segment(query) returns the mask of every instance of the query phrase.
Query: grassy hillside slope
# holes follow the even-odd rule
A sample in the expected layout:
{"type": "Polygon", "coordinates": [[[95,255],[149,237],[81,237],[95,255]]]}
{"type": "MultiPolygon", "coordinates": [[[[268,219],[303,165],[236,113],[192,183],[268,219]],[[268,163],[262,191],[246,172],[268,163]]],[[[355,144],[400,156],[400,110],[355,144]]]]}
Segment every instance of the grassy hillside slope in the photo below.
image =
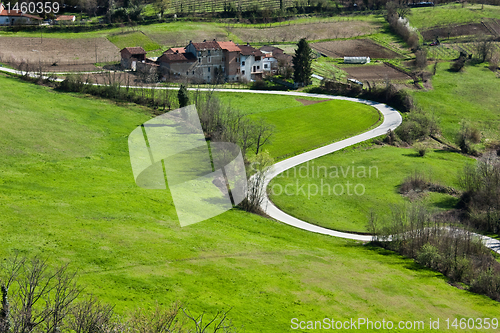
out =
{"type": "Polygon", "coordinates": [[[128,105],[120,105],[76,95],[63,94],[0,76],[0,89],[9,93],[0,95],[0,162],[0,257],[6,257],[16,251],[28,256],[38,254],[51,258],[52,263],[71,262],[71,267],[80,269],[80,282],[87,286],[87,291],[116,306],[118,312],[125,315],[134,307],[150,308],[154,303],[165,304],[180,300],[194,313],[214,313],[218,310],[231,308],[230,317],[240,332],[283,332],[290,330],[290,320],[295,317],[302,320],[343,319],[362,317],[391,320],[422,320],[428,323],[429,318],[478,317],[496,317],[500,309],[499,303],[450,286],[440,275],[392,253],[353,242],[308,233],[235,209],[204,222],[180,229],[169,191],[141,189],[135,185],[130,168],[127,143],[127,134],[151,117],[144,109],[128,105]]]}

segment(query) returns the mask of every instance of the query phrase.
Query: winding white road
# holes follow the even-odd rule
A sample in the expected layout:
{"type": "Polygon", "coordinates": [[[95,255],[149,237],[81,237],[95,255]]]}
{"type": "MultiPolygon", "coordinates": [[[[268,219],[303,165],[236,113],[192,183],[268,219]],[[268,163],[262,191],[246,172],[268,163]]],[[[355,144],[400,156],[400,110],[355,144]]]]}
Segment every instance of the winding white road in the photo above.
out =
{"type": "MultiPolygon", "coordinates": [[[[339,150],[370,139],[385,134],[389,129],[393,130],[399,126],[402,122],[402,118],[399,112],[386,104],[360,99],[341,96],[337,96],[285,91],[270,91],[235,89],[202,89],[192,88],[190,90],[246,93],[280,95],[286,95],[300,97],[312,97],[324,99],[343,100],[361,103],[373,106],[379,111],[384,118],[382,124],[375,128],[366,132],[338,142],[307,152],[301,154],[276,163],[266,175],[265,182],[266,189],[271,180],[281,173],[289,169],[306,162],[339,150]]],[[[321,227],[296,218],[282,211],[274,205],[267,195],[267,191],[265,191],[266,195],[261,205],[262,210],[269,216],[285,224],[307,231],[342,238],[367,242],[372,240],[374,236],[368,235],[363,235],[337,231],[321,227]]],[[[477,236],[481,238],[486,246],[492,250],[500,254],[500,241],[496,239],[478,234],[477,236]]],[[[0,67],[0,71],[7,72],[13,74],[22,75],[22,73],[16,70],[0,67]]],[[[150,89],[171,90],[176,90],[176,87],[150,87],[150,89]]],[[[129,87],[132,88],[147,88],[145,87],[129,87]]],[[[55,81],[62,81],[60,78],[55,81]]]]}

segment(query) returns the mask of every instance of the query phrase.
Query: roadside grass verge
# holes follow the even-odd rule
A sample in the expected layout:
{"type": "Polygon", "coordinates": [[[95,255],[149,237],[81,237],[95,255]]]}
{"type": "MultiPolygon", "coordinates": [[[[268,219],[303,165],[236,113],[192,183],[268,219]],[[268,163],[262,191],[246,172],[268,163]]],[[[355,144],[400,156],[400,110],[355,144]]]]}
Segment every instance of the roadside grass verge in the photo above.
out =
{"type": "Polygon", "coordinates": [[[500,89],[500,81],[493,72],[489,70],[485,64],[464,67],[463,72],[455,73],[449,71],[449,62],[439,63],[437,74],[432,79],[433,89],[428,91],[410,91],[419,106],[437,116],[439,120],[443,136],[450,141],[454,142],[463,120],[480,129],[484,137],[488,139],[499,139],[500,117],[499,103],[500,89]]]}
{"type": "Polygon", "coordinates": [[[108,36],[108,40],[116,46],[120,50],[126,47],[136,47],[140,46],[146,51],[151,51],[155,50],[160,49],[160,45],[154,42],[147,36],[141,32],[131,32],[125,33],[116,34],[108,36]]]}
{"type": "Polygon", "coordinates": [[[412,13],[409,17],[410,25],[418,29],[422,29],[450,24],[458,24],[478,22],[485,18],[493,18],[500,19],[500,6],[484,5],[484,9],[481,9],[482,5],[478,4],[471,5],[467,4],[463,9],[461,4],[456,4],[454,3],[441,6],[418,8],[412,8],[412,13]]]}
{"type": "Polygon", "coordinates": [[[70,268],[79,270],[79,282],[87,287],[86,291],[115,306],[119,314],[126,315],[138,307],[147,310],[179,300],[194,314],[205,312],[207,318],[222,310],[232,309],[228,315],[239,332],[281,332],[290,329],[291,319],[312,320],[334,317],[337,321],[352,318],[379,318],[382,311],[386,320],[422,320],[427,323],[430,317],[451,318],[455,317],[492,318],[499,314],[500,303],[450,286],[442,276],[394,253],[355,242],[309,233],[235,209],[211,219],[185,228],[179,227],[169,191],[141,189],[135,185],[130,166],[127,143],[128,133],[151,117],[147,109],[127,104],[117,104],[77,94],[56,93],[46,87],[27,84],[12,78],[0,77],[0,88],[10,94],[0,96],[3,107],[0,113],[0,153],[2,164],[0,171],[0,240],[2,244],[0,255],[4,258],[18,251],[21,255],[50,257],[50,264],[70,263],[70,268]]]}
{"type": "MultiPolygon", "coordinates": [[[[363,150],[340,151],[319,158],[291,169],[273,180],[268,188],[273,202],[281,209],[289,214],[308,222],[336,230],[366,233],[368,217],[370,210],[374,211],[381,221],[387,220],[390,215],[392,205],[400,204],[408,200],[398,193],[399,186],[409,175],[420,172],[433,182],[456,187],[458,178],[458,172],[463,169],[465,163],[473,160],[456,153],[441,151],[431,151],[422,159],[411,149],[384,146],[363,150]],[[288,194],[283,191],[288,184],[288,194]]],[[[457,199],[449,195],[436,193],[428,193],[421,200],[437,210],[452,209],[457,199]]]]}
{"type": "Polygon", "coordinates": [[[322,146],[337,140],[363,132],[378,123],[381,119],[379,112],[371,106],[348,101],[334,100],[306,106],[302,106],[258,114],[253,116],[261,118],[265,122],[275,126],[275,132],[269,144],[264,145],[262,149],[267,149],[273,157],[280,159],[322,146]]]}

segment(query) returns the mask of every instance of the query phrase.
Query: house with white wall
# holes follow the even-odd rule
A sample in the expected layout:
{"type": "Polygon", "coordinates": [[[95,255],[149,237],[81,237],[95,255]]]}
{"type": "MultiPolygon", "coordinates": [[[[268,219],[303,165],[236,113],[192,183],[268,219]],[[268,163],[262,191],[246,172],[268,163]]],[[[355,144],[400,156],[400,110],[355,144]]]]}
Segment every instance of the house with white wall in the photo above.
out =
{"type": "MultiPolygon", "coordinates": [[[[22,13],[20,10],[13,10],[12,8],[6,7],[2,4],[0,4],[0,25],[13,25],[24,24],[22,25],[29,24],[39,24],[42,20],[42,18],[37,16],[22,13]]],[[[13,6],[14,4],[12,1],[11,5],[13,6]]]]}

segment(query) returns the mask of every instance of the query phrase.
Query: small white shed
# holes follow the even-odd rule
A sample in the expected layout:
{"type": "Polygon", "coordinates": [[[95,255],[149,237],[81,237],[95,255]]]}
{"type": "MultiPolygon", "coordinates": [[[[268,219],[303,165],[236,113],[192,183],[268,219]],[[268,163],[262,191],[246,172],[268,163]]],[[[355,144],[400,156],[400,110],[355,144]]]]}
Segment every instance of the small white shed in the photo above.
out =
{"type": "Polygon", "coordinates": [[[370,57],[344,57],[344,63],[347,64],[363,64],[370,63],[370,57]]]}

